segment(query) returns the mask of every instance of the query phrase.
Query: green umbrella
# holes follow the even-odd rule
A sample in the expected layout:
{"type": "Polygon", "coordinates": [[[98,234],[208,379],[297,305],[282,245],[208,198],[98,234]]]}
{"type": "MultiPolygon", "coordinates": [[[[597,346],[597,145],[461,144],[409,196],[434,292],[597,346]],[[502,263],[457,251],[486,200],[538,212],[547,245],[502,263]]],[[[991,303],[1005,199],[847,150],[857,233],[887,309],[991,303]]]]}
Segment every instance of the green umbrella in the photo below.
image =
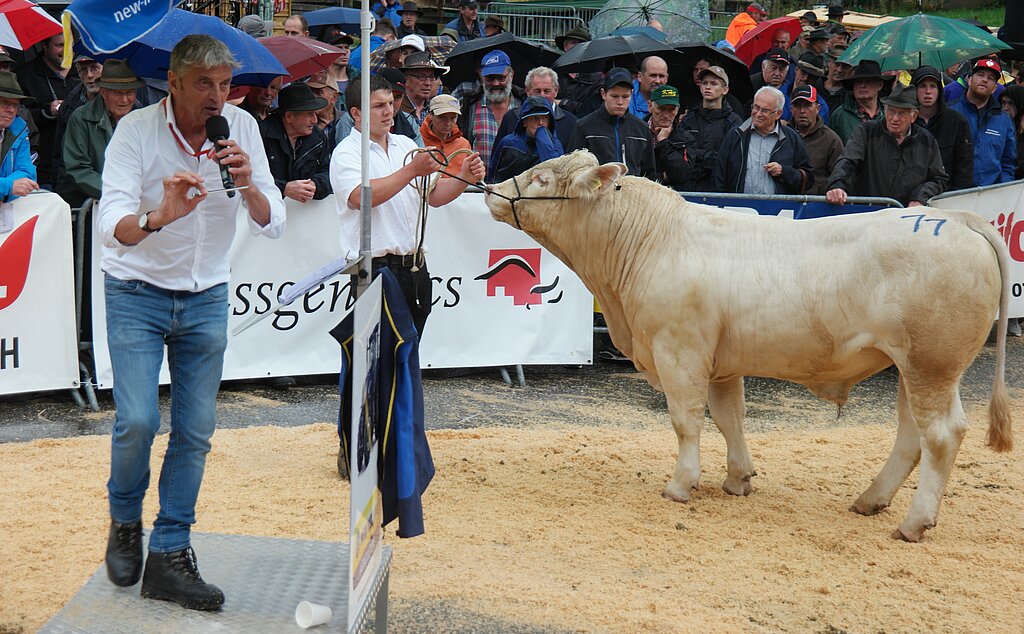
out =
{"type": "Polygon", "coordinates": [[[984,30],[963,21],[923,14],[919,14],[884,23],[868,30],[855,40],[837,61],[854,65],[863,60],[877,60],[883,70],[896,70],[915,69],[923,65],[930,65],[942,69],[965,60],[989,54],[1012,47],[984,30]]]}

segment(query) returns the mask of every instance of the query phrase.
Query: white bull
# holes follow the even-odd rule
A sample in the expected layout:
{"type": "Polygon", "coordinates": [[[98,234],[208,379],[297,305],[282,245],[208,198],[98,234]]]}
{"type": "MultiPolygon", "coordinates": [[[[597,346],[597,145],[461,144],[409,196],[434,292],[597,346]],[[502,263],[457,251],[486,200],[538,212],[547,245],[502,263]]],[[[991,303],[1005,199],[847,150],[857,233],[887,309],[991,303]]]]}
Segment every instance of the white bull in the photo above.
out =
{"type": "Polygon", "coordinates": [[[728,494],[749,495],[755,470],[743,433],[743,376],[773,377],[802,384],[821,398],[842,405],[857,382],[895,364],[899,371],[896,443],[883,469],[850,509],[869,516],[884,509],[918,462],[921,477],[909,512],[893,536],[915,542],[936,523],[941,499],[967,424],[959,393],[959,380],[983,346],[999,310],[995,380],[989,414],[988,444],[998,452],[1012,449],[1011,424],[1004,376],[1009,255],[997,232],[977,214],[920,207],[802,221],[729,212],[683,201],[674,191],[642,178],[624,176],[627,167],[618,163],[599,165],[591,153],[578,152],[541,164],[495,187],[485,198],[494,218],[521,228],[575,271],[600,302],[613,342],[656,389],[664,389],[679,448],[678,464],[662,495],[686,503],[700,476],[699,441],[706,406],[727,441],[727,475],[723,487],[728,494]]]}

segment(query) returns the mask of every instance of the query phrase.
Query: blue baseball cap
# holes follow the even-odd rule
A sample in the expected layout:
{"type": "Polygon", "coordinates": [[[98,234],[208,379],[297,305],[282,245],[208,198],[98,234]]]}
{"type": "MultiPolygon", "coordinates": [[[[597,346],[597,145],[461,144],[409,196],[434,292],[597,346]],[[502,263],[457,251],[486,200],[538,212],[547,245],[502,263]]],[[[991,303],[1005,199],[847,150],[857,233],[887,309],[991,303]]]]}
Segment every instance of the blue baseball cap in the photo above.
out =
{"type": "Polygon", "coordinates": [[[482,62],[481,71],[481,76],[496,75],[503,75],[511,65],[510,59],[506,53],[500,50],[493,50],[486,54],[482,62]]]}

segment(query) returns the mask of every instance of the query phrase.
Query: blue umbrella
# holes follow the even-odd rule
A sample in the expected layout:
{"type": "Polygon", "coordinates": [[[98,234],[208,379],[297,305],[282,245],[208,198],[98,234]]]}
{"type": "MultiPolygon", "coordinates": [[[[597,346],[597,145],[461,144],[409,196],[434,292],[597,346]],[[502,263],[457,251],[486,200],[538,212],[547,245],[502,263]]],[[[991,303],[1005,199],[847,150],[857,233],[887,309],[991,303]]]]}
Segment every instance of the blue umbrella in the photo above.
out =
{"type": "Polygon", "coordinates": [[[233,27],[216,17],[197,14],[175,8],[161,21],[159,25],[137,40],[110,54],[99,54],[86,48],[81,42],[75,45],[77,51],[89,54],[101,62],[112,58],[126,60],[138,76],[166,80],[171,51],[177,43],[187,35],[196,34],[210,35],[225,43],[241,66],[233,74],[232,84],[266,87],[276,77],[289,74],[283,65],[256,39],[233,27]]]}
{"type": "Polygon", "coordinates": [[[316,36],[325,25],[336,25],[347,34],[357,33],[360,28],[360,10],[354,8],[334,7],[325,8],[303,13],[308,22],[310,34],[316,36]]]}

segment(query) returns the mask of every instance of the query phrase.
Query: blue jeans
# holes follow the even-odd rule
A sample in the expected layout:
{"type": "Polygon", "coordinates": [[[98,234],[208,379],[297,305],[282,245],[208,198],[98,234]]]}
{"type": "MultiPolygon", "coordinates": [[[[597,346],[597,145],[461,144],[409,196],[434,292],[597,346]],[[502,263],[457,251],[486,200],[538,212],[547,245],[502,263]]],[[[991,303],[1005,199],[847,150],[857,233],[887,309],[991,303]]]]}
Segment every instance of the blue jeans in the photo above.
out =
{"type": "Polygon", "coordinates": [[[114,377],[113,394],[117,412],[112,433],[111,472],[108,484],[110,515],[116,523],[129,523],[141,520],[143,499],[149,485],[151,446],[161,423],[158,402],[159,373],[166,344],[171,378],[171,431],[159,478],[160,508],[150,537],[149,550],[156,552],[173,552],[190,546],[190,526],[195,523],[195,506],[216,421],[216,398],[221,378],[227,338],[228,284],[221,284],[200,292],[168,291],[137,280],[119,280],[108,275],[104,276],[108,344],[114,377]]]}

